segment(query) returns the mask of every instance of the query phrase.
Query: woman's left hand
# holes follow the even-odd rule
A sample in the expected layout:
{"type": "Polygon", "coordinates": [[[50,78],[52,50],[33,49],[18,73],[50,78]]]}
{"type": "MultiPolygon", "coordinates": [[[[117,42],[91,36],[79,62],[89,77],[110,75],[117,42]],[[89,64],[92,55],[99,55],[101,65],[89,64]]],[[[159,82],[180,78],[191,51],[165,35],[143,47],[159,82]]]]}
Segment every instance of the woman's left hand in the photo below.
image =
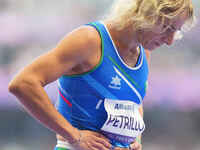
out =
{"type": "Polygon", "coordinates": [[[142,150],[142,144],[139,143],[135,140],[132,144],[131,142],[130,148],[123,148],[117,147],[113,150],[142,150]]]}
{"type": "Polygon", "coordinates": [[[141,144],[137,141],[136,140],[132,143],[131,144],[129,150],[142,150],[142,144],[141,144]]]}

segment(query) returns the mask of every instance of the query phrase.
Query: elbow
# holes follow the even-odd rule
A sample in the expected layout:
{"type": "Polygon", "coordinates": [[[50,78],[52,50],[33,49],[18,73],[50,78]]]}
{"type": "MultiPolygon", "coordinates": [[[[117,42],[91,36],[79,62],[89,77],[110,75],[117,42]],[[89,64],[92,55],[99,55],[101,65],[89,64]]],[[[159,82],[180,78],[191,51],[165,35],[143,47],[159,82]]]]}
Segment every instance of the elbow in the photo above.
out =
{"type": "Polygon", "coordinates": [[[18,97],[18,96],[22,96],[23,95],[29,91],[34,91],[32,90],[38,87],[38,85],[41,85],[40,82],[39,82],[33,78],[19,77],[17,77],[15,78],[9,83],[8,87],[8,91],[14,95],[18,97]]]}
{"type": "Polygon", "coordinates": [[[29,93],[35,90],[39,87],[43,85],[42,84],[38,79],[38,78],[35,77],[30,75],[19,75],[17,76],[11,81],[10,82],[8,85],[8,90],[9,92],[17,97],[22,97],[28,93],[29,93]]]}
{"type": "Polygon", "coordinates": [[[15,95],[15,96],[20,95],[25,92],[26,92],[27,88],[28,90],[30,86],[31,87],[33,83],[31,82],[33,81],[26,79],[28,78],[16,77],[9,83],[8,88],[9,92],[15,95]]]}
{"type": "Polygon", "coordinates": [[[13,80],[13,81],[10,82],[8,86],[8,91],[13,94],[15,95],[15,94],[20,92],[22,88],[20,85],[23,85],[21,83],[13,80]]]}

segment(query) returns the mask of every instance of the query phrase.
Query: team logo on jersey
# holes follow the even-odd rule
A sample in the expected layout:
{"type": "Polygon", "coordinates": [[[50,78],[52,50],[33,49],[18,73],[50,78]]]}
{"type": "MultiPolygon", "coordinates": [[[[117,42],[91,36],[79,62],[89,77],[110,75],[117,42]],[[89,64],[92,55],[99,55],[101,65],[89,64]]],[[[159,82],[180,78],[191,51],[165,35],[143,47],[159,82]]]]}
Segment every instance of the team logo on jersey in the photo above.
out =
{"type": "Polygon", "coordinates": [[[121,80],[117,75],[114,77],[112,77],[112,81],[110,82],[109,87],[115,89],[119,89],[117,90],[121,89],[121,80]]]}

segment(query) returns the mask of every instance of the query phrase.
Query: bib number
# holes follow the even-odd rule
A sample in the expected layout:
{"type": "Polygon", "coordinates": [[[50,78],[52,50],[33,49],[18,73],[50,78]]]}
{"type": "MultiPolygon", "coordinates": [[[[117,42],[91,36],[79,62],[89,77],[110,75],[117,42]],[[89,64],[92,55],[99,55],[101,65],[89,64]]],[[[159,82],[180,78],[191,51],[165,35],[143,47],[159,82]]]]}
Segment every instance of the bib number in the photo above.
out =
{"type": "Polygon", "coordinates": [[[134,141],[134,139],[144,131],[145,127],[144,121],[139,112],[139,106],[135,103],[131,101],[114,100],[110,99],[105,99],[104,104],[105,109],[107,112],[108,117],[101,129],[102,131],[106,136],[119,142],[126,143],[130,143],[134,141]]]}

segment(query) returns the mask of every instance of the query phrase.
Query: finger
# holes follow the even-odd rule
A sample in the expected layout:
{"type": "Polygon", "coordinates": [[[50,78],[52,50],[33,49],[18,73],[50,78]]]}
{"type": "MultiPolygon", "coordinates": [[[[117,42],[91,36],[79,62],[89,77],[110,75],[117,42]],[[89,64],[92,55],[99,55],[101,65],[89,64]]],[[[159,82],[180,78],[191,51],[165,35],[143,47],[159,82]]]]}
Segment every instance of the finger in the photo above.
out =
{"type": "Polygon", "coordinates": [[[100,150],[94,146],[92,145],[94,144],[90,143],[86,142],[88,143],[82,143],[81,147],[80,147],[76,150],[84,150],[82,149],[87,150],[100,150]]]}
{"type": "Polygon", "coordinates": [[[92,132],[92,135],[98,137],[107,141],[108,142],[110,142],[108,138],[107,138],[103,135],[99,133],[96,132],[92,132]]]}
{"type": "Polygon", "coordinates": [[[93,146],[89,146],[89,149],[87,150],[99,150],[99,149],[93,146]]]}
{"type": "Polygon", "coordinates": [[[130,145],[131,150],[140,150],[141,146],[142,145],[136,142],[130,145]]]}
{"type": "Polygon", "coordinates": [[[99,150],[108,150],[112,147],[107,147],[104,145],[100,143],[96,142],[91,145],[99,150]]]}
{"type": "Polygon", "coordinates": [[[108,142],[109,144],[110,142],[110,140],[103,135],[98,133],[95,133],[95,135],[97,139],[101,139],[108,142]]]}
{"type": "Polygon", "coordinates": [[[95,135],[98,137],[102,138],[107,139],[103,134],[95,132],[95,135]]]}
{"type": "Polygon", "coordinates": [[[104,139],[97,137],[95,139],[96,143],[97,142],[105,146],[105,147],[110,149],[112,146],[110,143],[108,139],[104,139]]]}

